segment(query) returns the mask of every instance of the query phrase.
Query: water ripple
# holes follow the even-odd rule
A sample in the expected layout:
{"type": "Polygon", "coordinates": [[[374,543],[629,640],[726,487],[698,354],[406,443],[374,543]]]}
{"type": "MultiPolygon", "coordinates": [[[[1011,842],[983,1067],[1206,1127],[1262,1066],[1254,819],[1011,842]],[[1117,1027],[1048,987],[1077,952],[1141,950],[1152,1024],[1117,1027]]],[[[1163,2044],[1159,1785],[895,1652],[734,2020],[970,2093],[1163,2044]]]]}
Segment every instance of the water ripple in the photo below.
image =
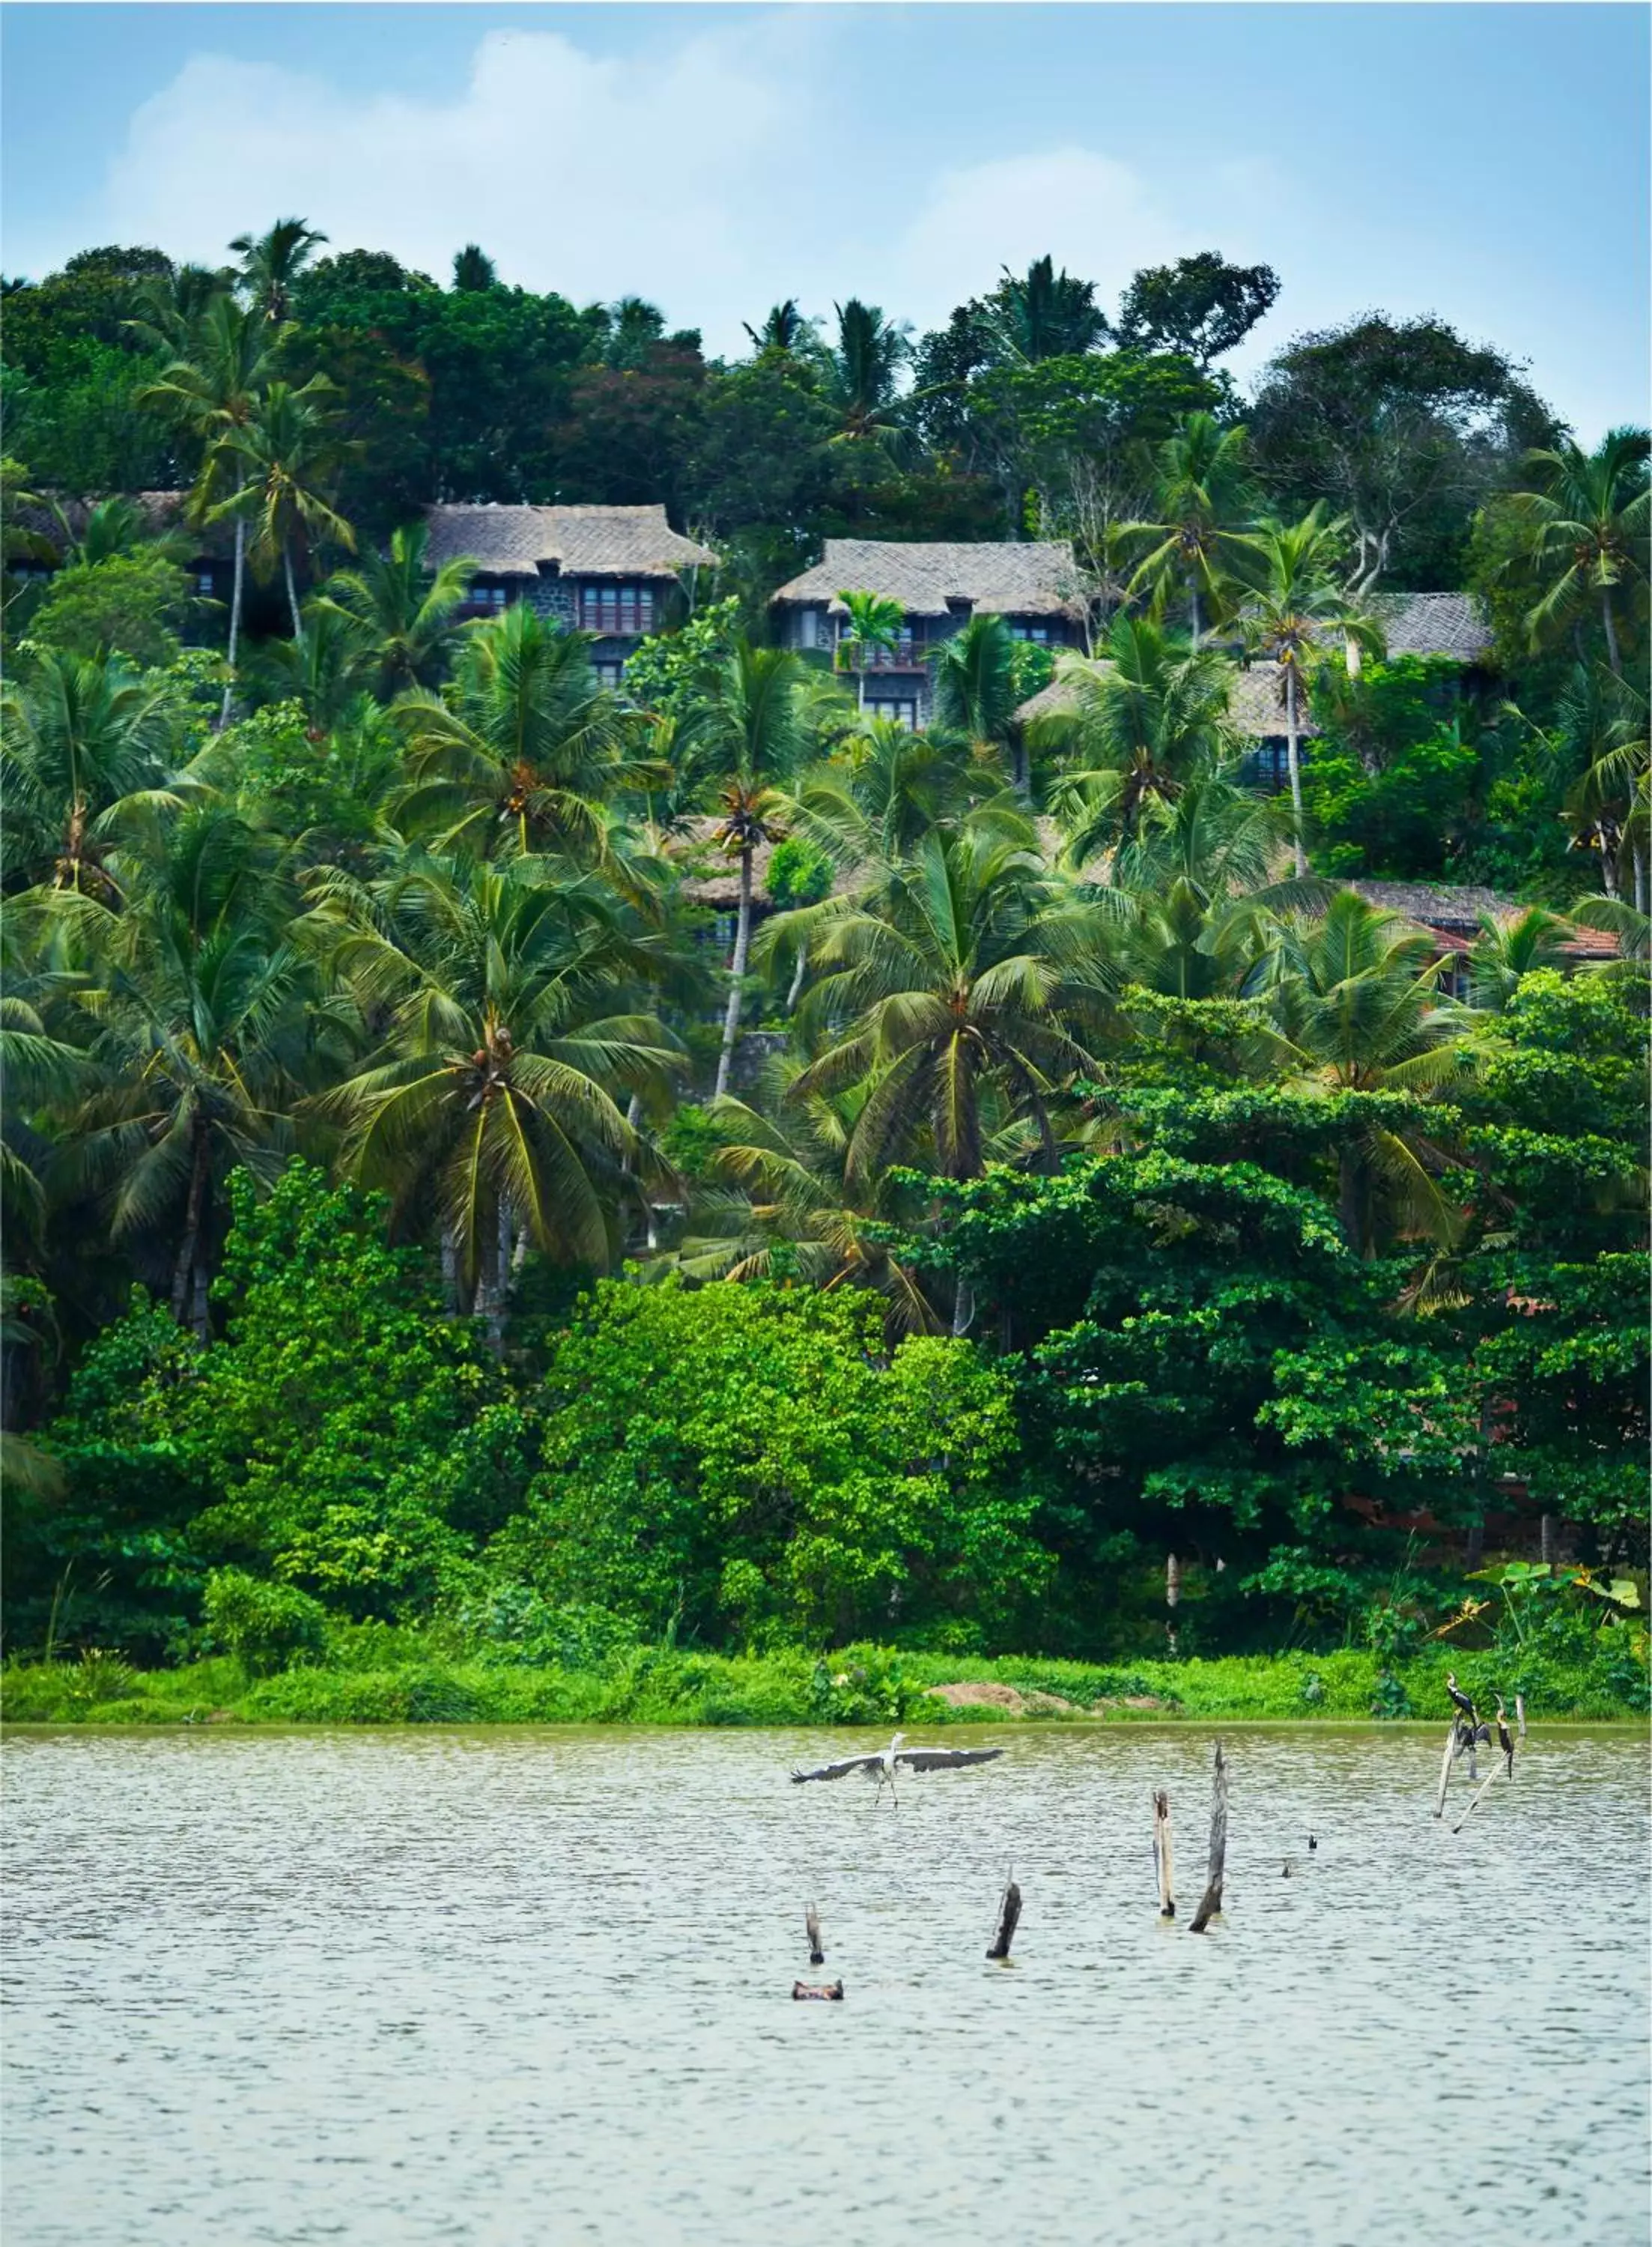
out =
{"type": "Polygon", "coordinates": [[[793,1790],[784,1774],[816,1736],[478,1731],[173,1735],[14,1733],[6,1739],[3,2212],[7,2247],[224,2247],[224,2243],[568,2243],[1089,2247],[1094,2241],[1485,2247],[1646,2247],[1648,2223],[1647,1762],[1628,1736],[1542,1731],[1459,1836],[1430,1817],[1437,1747],[1421,1731],[1226,1732],[1232,1796],[1225,1919],[1192,1938],[1209,1793],[1209,1739],[1191,1729],[996,1732],[1012,1752],[990,1770],[910,1781],[894,1813],[857,1783],[793,1790]],[[1150,1798],[1155,1785],[1172,1791],[1184,1917],[1164,1927],[1153,1912],[1150,1798]],[[792,2005],[808,1898],[818,1900],[843,2006],[792,2005]],[[1012,1862],[1027,1902],[1011,1969],[985,1963],[1000,1886],[1012,1862]]]}

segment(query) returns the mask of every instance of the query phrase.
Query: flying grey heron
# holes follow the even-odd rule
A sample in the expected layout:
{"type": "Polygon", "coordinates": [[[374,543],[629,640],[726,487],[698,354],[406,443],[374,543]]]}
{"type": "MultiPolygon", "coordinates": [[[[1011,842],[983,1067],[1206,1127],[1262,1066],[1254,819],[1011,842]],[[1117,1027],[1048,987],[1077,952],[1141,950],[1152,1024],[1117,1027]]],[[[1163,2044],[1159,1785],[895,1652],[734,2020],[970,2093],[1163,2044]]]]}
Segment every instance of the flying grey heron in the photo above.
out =
{"type": "Polygon", "coordinates": [[[885,1785],[890,1788],[892,1804],[898,1801],[894,1791],[897,1769],[901,1766],[914,1772],[954,1769],[997,1759],[1005,1752],[1001,1749],[940,1749],[905,1747],[904,1732],[897,1732],[887,1749],[839,1760],[810,1770],[792,1772],[793,1783],[840,1779],[853,1772],[861,1772],[876,1780],[879,1797],[885,1785]]]}

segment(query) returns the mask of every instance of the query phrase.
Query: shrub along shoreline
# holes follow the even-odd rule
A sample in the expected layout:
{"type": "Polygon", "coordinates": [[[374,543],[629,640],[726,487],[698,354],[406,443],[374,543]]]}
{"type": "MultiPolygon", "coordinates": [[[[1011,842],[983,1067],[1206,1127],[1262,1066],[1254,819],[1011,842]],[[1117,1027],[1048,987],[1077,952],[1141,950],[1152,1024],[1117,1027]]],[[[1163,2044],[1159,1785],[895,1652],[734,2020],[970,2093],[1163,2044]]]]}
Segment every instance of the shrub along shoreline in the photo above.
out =
{"type": "Polygon", "coordinates": [[[633,1648],[585,1668],[427,1659],[359,1669],[309,1663],[259,1677],[233,1657],[209,1658],[167,1670],[137,1671],[107,1655],[7,1668],[0,1680],[0,1718],[10,1724],[615,1724],[667,1727],[872,1725],[898,1723],[910,1728],[1008,1722],[1447,1721],[1444,1670],[1451,1666],[1490,1715],[1495,1695],[1525,1694],[1529,1716],[1539,1722],[1645,1721],[1648,1678],[1639,1661],[1626,1661],[1628,1633],[1610,1632],[1595,1660],[1563,1666],[1534,1655],[1444,1653],[1389,1666],[1366,1651],[1102,1664],[1014,1656],[986,1659],[857,1646],[823,1657],[798,1650],[732,1657],[668,1647],[633,1648]]]}

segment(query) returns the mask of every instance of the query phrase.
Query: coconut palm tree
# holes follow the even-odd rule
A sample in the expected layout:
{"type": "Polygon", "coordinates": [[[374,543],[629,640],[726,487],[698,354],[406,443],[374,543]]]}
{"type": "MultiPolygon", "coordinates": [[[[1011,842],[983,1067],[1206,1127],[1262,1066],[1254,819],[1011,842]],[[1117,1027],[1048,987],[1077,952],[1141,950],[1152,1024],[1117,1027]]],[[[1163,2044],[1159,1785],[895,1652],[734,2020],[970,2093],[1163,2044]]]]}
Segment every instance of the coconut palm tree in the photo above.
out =
{"type": "Polygon", "coordinates": [[[298,389],[283,381],[273,381],[255,405],[244,425],[227,433],[221,442],[236,463],[242,479],[236,490],[209,510],[207,520],[247,521],[251,531],[250,554],[256,566],[283,572],[295,642],[302,643],[304,632],[294,570],[294,547],[329,538],[353,551],[354,529],[324,497],[323,489],[352,447],[338,433],[336,415],[329,406],[336,386],[318,374],[298,389]]]}
{"type": "Polygon", "coordinates": [[[1573,667],[1557,699],[1554,724],[1546,728],[1533,725],[1511,705],[1508,714],[1530,729],[1547,766],[1567,783],[1561,816],[1572,831],[1571,848],[1587,850],[1599,856],[1602,885],[1608,898],[1617,898],[1628,871],[1635,908],[1646,910],[1649,754],[1648,697],[1634,682],[1614,674],[1607,665],[1580,663],[1573,667]]]}
{"type": "Polygon", "coordinates": [[[439,848],[493,857],[509,850],[523,857],[550,849],[588,864],[611,857],[615,797],[663,782],[667,775],[657,762],[640,754],[645,721],[625,711],[597,678],[589,658],[593,635],[565,631],[520,603],[468,635],[454,679],[444,696],[420,687],[403,693],[391,711],[407,746],[407,784],[395,813],[405,831],[437,837],[439,848]]]}
{"type": "MultiPolygon", "coordinates": [[[[1321,915],[1291,915],[1280,925],[1278,943],[1254,981],[1267,993],[1292,1074],[1331,1093],[1403,1092],[1430,1099],[1462,1077],[1471,1065],[1464,1015],[1439,995],[1442,962],[1430,937],[1345,890],[1336,892],[1321,915]]],[[[1453,1165],[1437,1143],[1419,1130],[1372,1124],[1347,1143],[1339,1155],[1339,1210],[1348,1244],[1363,1256],[1375,1255],[1384,1220],[1405,1233],[1449,1245],[1461,1219],[1438,1185],[1439,1173],[1453,1165]]]]}
{"type": "Polygon", "coordinates": [[[87,1055],[100,1085],[65,1118],[52,1185],[60,1200],[95,1196],[106,1208],[115,1240],[166,1245],[174,1315],[206,1338],[209,1280],[225,1224],[227,1176],[238,1167],[267,1182],[278,1171],[291,1144],[290,1106],[302,1087],[316,1029],[304,1001],[317,995],[309,967],[286,935],[292,902],[273,845],[220,806],[185,810],[170,826],[164,848],[142,868],[121,916],[97,915],[77,898],[91,973],[81,999],[94,1028],[87,1055]]]}
{"type": "Polygon", "coordinates": [[[115,495],[99,501],[87,509],[78,534],[62,508],[53,502],[53,508],[65,538],[67,556],[76,563],[93,564],[106,560],[142,553],[175,563],[187,562],[193,548],[187,534],[174,525],[157,529],[140,502],[129,495],[115,495]]]}
{"type": "Polygon", "coordinates": [[[651,1090],[673,1076],[682,1060],[679,1045],[650,1014],[613,1009],[651,970],[646,950],[627,939],[611,896],[590,881],[551,888],[522,866],[453,859],[420,862],[365,886],[331,871],[314,878],[316,903],[305,931],[383,1035],[370,1064],[317,1099],[313,1112],[342,1130],[340,1159],[348,1174],[389,1192],[402,1219],[433,1199],[454,1278],[497,1335],[518,1240],[567,1262],[605,1269],[611,1252],[611,1214],[621,1165],[639,1150],[615,1096],[651,1090]]]}
{"type": "Polygon", "coordinates": [[[1321,502],[1295,524],[1266,518],[1236,547],[1243,563],[1246,584],[1244,626],[1248,650],[1277,666],[1282,697],[1293,814],[1295,871],[1300,878],[1307,872],[1302,823],[1300,747],[1307,682],[1330,643],[1381,650],[1381,631],[1345,592],[1334,572],[1348,529],[1347,518],[1330,518],[1321,502]]]}
{"type": "Polygon", "coordinates": [[[1216,617],[1231,593],[1233,565],[1241,556],[1235,536],[1251,513],[1252,493],[1246,462],[1247,435],[1242,426],[1225,427],[1207,413],[1185,415],[1157,451],[1154,488],[1157,519],[1120,526],[1119,539],[1145,550],[1129,585],[1129,591],[1150,591],[1156,616],[1161,614],[1172,588],[1184,591],[1188,602],[1192,645],[1198,649],[1206,618],[1216,617]]]}
{"type": "Polygon", "coordinates": [[[1024,795],[1027,783],[1025,757],[1014,716],[1021,698],[1018,680],[1018,643],[1002,616],[978,612],[940,645],[932,663],[935,728],[944,736],[951,734],[967,743],[972,757],[992,767],[1008,762],[1014,787],[1024,795]]]}
{"type": "MultiPolygon", "coordinates": [[[[822,975],[800,1010],[806,1036],[825,1035],[827,1048],[795,1081],[797,1099],[866,1088],[845,1156],[845,1181],[856,1192],[925,1139],[942,1175],[960,1179],[980,1174],[989,1103],[1031,1122],[1047,1154],[1054,1154],[1052,1112],[1063,1081],[1096,1065],[1080,1035],[1104,1001],[1090,927],[1044,866],[1030,823],[1004,820],[930,833],[909,863],[891,870],[867,903],[844,899],[835,914],[818,907],[812,939],[822,975]]],[[[765,931],[765,942],[784,939],[778,921],[765,931]]]]}
{"type": "Polygon", "coordinates": [[[887,445],[900,433],[895,401],[898,372],[910,352],[903,331],[885,320],[881,309],[854,298],[833,307],[837,318],[837,338],[829,354],[829,379],[833,401],[840,415],[839,441],[874,441],[887,445]]]}
{"type": "Polygon", "coordinates": [[[867,1286],[884,1296],[890,1335],[939,1331],[942,1322],[925,1294],[918,1274],[875,1234],[894,1214],[895,1190],[882,1174],[857,1194],[847,1190],[843,1173],[858,1102],[855,1095],[787,1098],[802,1063],[784,1058],[768,1071],[762,1110],[731,1097],[713,1101],[704,1112],[716,1138],[707,1164],[710,1180],[691,1194],[690,1230],[672,1260],[692,1280],[723,1279],[737,1284],[770,1278],[783,1266],[824,1291],[842,1286],[867,1286]]]}
{"type": "Polygon", "coordinates": [[[1069,763],[1052,789],[1052,806],[1067,830],[1068,861],[1081,866],[1098,850],[1130,841],[1150,802],[1172,802],[1190,782],[1218,769],[1234,752],[1227,707],[1230,672],[1225,659],[1212,651],[1191,652],[1148,618],[1121,614],[1114,622],[1102,659],[1085,658],[1069,652],[1058,658],[1056,677],[1069,700],[1060,727],[1069,747],[1069,763]]]}
{"type": "Polygon", "coordinates": [[[842,738],[829,760],[807,768],[790,792],[786,816],[787,828],[817,845],[841,868],[863,868],[906,860],[932,828],[966,812],[972,800],[994,785],[989,775],[964,767],[928,735],[891,720],[868,714],[853,732],[842,738]]]}
{"type": "Polygon", "coordinates": [[[1529,560],[1545,585],[1528,616],[1527,629],[1534,649],[1557,628],[1593,609],[1601,622],[1611,673],[1622,677],[1620,626],[1646,598],[1649,550],[1649,458],[1652,442],[1645,430],[1624,427],[1609,430],[1592,454],[1569,440],[1528,454],[1524,463],[1533,486],[1513,495],[1512,504],[1529,529],[1529,560]]]}
{"type": "Polygon", "coordinates": [[[741,324],[757,353],[790,354],[813,338],[814,324],[803,317],[795,298],[788,298],[771,308],[760,328],[754,329],[748,322],[741,324]]]}
{"type": "Polygon", "coordinates": [[[879,651],[893,653],[905,627],[905,611],[898,600],[866,591],[843,590],[836,596],[848,611],[849,620],[837,642],[840,662],[846,652],[850,668],[856,673],[857,707],[864,712],[864,672],[871,658],[879,651]]]}
{"type": "Polygon", "coordinates": [[[440,683],[461,634],[456,613],[466,599],[475,565],[463,558],[448,561],[433,572],[427,559],[428,529],[421,523],[393,531],[387,553],[369,552],[355,570],[333,573],[315,606],[336,611],[359,639],[372,664],[374,690],[382,701],[414,688],[433,688],[440,683]]]}
{"type": "Polygon", "coordinates": [[[328,236],[295,216],[278,220],[264,236],[244,234],[234,238],[229,246],[241,259],[238,280],[254,311],[275,327],[290,318],[292,287],[312,259],[317,248],[327,242],[328,236]]]}
{"type": "Polygon", "coordinates": [[[372,662],[349,619],[337,609],[313,600],[304,604],[305,629],[302,639],[270,641],[259,650],[248,669],[257,687],[272,700],[297,701],[306,714],[311,738],[318,742],[348,721],[371,693],[372,662]]]}
{"type": "Polygon", "coordinates": [[[24,675],[0,686],[0,755],[3,759],[7,811],[4,856],[8,878],[24,884],[49,878],[54,885],[113,902],[119,889],[104,861],[105,817],[119,801],[160,781],[175,753],[177,713],[170,693],[154,675],[133,672],[117,656],[83,657],[42,649],[24,675]]]}
{"type": "Polygon", "coordinates": [[[1522,976],[1541,968],[1560,966],[1565,958],[1566,923],[1558,917],[1534,906],[1505,921],[1485,912],[1479,916],[1480,933],[1468,956],[1470,1004],[1478,1010],[1501,1012],[1512,997],[1522,976]]]}
{"type": "Polygon", "coordinates": [[[719,1098],[727,1093],[739,1032],[750,951],[754,853],[761,844],[778,838],[788,810],[783,790],[805,759],[810,742],[799,692],[807,673],[800,659],[789,651],[755,648],[742,638],[735,644],[694,723],[691,752],[716,790],[720,814],[715,837],[726,854],[739,860],[740,878],[735,934],[715,1087],[719,1098]]]}
{"type": "Polygon", "coordinates": [[[1013,363],[1031,364],[1053,357],[1083,354],[1095,349],[1108,334],[1107,320],[1095,303],[1095,284],[1055,270],[1053,257],[1046,256],[1033,262],[1023,277],[1012,276],[1007,268],[988,304],[990,331],[1000,352],[1013,363]]]}
{"type": "MultiPolygon", "coordinates": [[[[1112,942],[1119,982],[1178,999],[1200,999],[1239,993],[1256,974],[1275,939],[1272,915],[1326,902],[1330,886],[1312,880],[1276,882],[1271,878],[1284,832],[1280,801],[1232,785],[1219,771],[1207,771],[1187,781],[1174,796],[1148,798],[1131,835],[1116,851],[1110,871],[1110,889],[1129,910],[1112,942]]],[[[1259,1024],[1255,1042],[1259,1052],[1270,1043],[1259,1024]]]]}
{"type": "Polygon", "coordinates": [[[242,614],[248,520],[241,506],[248,465],[237,441],[247,433],[289,329],[270,326],[260,315],[240,305],[226,293],[210,297],[193,329],[189,347],[168,362],[154,382],[139,389],[135,399],[186,430],[201,446],[201,467],[188,504],[190,520],[197,524],[213,519],[228,495],[227,511],[235,523],[233,573],[227,654],[228,673],[217,722],[220,730],[229,723],[242,614]]]}

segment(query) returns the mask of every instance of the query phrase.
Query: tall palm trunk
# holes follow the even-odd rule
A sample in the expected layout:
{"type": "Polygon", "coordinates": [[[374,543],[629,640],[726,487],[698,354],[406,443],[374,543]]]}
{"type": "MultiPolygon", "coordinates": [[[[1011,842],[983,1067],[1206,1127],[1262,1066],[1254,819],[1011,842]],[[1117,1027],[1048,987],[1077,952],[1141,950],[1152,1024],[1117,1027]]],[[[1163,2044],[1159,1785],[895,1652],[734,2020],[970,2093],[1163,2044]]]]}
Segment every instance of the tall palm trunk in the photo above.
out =
{"type": "Polygon", "coordinates": [[[808,967],[808,947],[806,943],[800,944],[795,972],[786,1001],[786,1007],[788,1014],[795,1011],[801,995],[808,967]]]}
{"type": "Polygon", "coordinates": [[[237,515],[235,524],[234,562],[227,659],[228,672],[216,728],[220,733],[229,725],[235,687],[235,673],[243,600],[246,543],[245,521],[237,515]]]}
{"type": "Polygon", "coordinates": [[[752,893],[753,848],[748,842],[741,847],[739,899],[735,941],[731,973],[731,980],[714,1094],[719,1098],[727,1093],[734,1049],[738,1038],[749,949],[752,893]]]}
{"type": "Polygon", "coordinates": [[[1293,841],[1295,876],[1305,877],[1307,865],[1302,837],[1303,821],[1299,743],[1299,721],[1296,696],[1296,677],[1294,666],[1287,666],[1286,674],[1287,762],[1293,807],[1293,841]]]}
{"type": "Polygon", "coordinates": [[[199,1341],[207,1340],[207,1312],[204,1273],[197,1274],[200,1242],[210,1164],[210,1149],[207,1132],[198,1111],[191,1117],[192,1158],[183,1232],[174,1267],[171,1299],[172,1315],[180,1326],[191,1318],[199,1341]]]}
{"type": "Polygon", "coordinates": [[[296,646],[303,652],[303,631],[296,588],[290,540],[283,536],[282,543],[283,570],[296,646]]]}
{"type": "Polygon", "coordinates": [[[502,1197],[497,1204],[491,1253],[484,1257],[477,1301],[477,1313],[484,1322],[488,1346],[497,1357],[503,1355],[506,1314],[510,1281],[512,1254],[512,1223],[509,1209],[502,1197]]]}
{"type": "Polygon", "coordinates": [[[1199,649],[1202,637],[1202,616],[1197,579],[1189,578],[1189,595],[1191,645],[1192,651],[1197,653],[1199,649]]]}
{"type": "Polygon", "coordinates": [[[1340,1219],[1348,1246],[1362,1260],[1368,1254],[1362,1216],[1363,1201],[1360,1161],[1355,1150],[1344,1146],[1339,1157],[1338,1201],[1340,1219]]]}
{"type": "Polygon", "coordinates": [[[961,1338],[966,1335],[975,1317],[975,1298],[973,1287],[960,1277],[957,1282],[952,1333],[953,1338],[961,1338]]]}
{"type": "Polygon", "coordinates": [[[1601,611],[1607,644],[1609,666],[1614,677],[1619,679],[1622,676],[1621,656],[1612,611],[1609,591],[1603,591],[1601,597],[1601,611]]]}

